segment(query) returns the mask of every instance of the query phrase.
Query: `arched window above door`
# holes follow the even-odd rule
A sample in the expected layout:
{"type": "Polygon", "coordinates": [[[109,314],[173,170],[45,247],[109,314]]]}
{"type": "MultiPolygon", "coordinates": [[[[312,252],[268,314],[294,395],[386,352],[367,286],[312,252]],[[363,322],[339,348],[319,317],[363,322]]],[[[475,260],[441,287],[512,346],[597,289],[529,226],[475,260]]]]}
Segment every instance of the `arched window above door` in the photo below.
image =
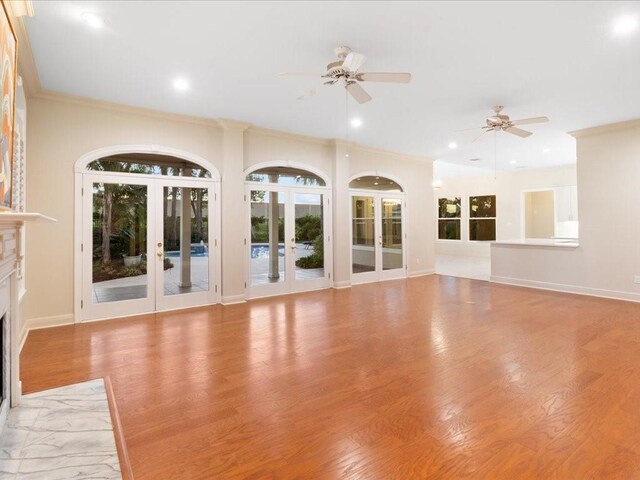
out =
{"type": "Polygon", "coordinates": [[[349,184],[349,188],[353,189],[374,190],[390,192],[403,192],[402,187],[395,181],[386,177],[370,175],[364,175],[353,179],[349,184]]]}
{"type": "Polygon", "coordinates": [[[180,177],[213,178],[210,171],[195,163],[179,158],[173,156],[156,154],[136,153],[129,153],[110,156],[105,157],[89,162],[86,167],[87,170],[94,171],[118,173],[129,173],[180,177]]]}
{"type": "Polygon", "coordinates": [[[269,184],[292,185],[318,187],[322,187],[326,186],[326,181],[316,174],[306,170],[285,166],[272,166],[261,168],[250,173],[246,177],[246,181],[269,184]]]}

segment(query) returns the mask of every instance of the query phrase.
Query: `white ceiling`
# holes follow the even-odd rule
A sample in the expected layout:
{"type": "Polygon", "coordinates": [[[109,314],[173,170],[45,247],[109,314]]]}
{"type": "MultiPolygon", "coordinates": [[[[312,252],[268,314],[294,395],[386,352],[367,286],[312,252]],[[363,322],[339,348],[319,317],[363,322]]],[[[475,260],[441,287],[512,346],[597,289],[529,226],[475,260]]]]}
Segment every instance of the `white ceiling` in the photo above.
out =
{"type": "Polygon", "coordinates": [[[345,137],[345,97],[343,88],[321,86],[317,95],[302,101],[295,98],[322,82],[304,78],[281,78],[276,75],[285,70],[323,71],[337,45],[347,45],[369,57],[364,71],[411,71],[414,77],[410,85],[366,84],[374,100],[363,106],[350,102],[351,116],[362,117],[363,127],[349,130],[350,139],[368,145],[464,164],[471,158],[482,158],[472,166],[493,168],[494,148],[492,135],[472,145],[476,132],[452,133],[457,129],[480,126],[494,104],[502,104],[511,118],[549,115],[550,124],[530,126],[535,135],[525,140],[501,132],[497,137],[498,168],[539,167],[575,162],[575,144],[567,131],[640,117],[640,31],[624,39],[612,35],[612,24],[620,15],[640,15],[640,2],[197,2],[35,1],[35,17],[25,20],[43,89],[126,104],[212,118],[233,118],[265,127],[321,137],[345,137]],[[79,19],[84,11],[99,14],[106,22],[106,27],[95,31],[79,19]],[[171,83],[179,75],[190,79],[191,90],[178,94],[171,83]],[[460,146],[454,151],[446,146],[453,140],[460,146]]]}

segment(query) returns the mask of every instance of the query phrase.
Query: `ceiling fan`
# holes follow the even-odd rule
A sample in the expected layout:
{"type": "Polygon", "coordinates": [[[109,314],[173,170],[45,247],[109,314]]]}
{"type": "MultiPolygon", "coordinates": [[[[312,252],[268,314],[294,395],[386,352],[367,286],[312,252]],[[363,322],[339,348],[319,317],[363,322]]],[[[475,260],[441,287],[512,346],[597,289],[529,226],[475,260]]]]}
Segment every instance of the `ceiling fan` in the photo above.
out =
{"type": "Polygon", "coordinates": [[[549,121],[548,117],[544,116],[517,120],[511,120],[509,116],[502,113],[504,106],[495,106],[493,108],[494,114],[486,118],[486,126],[462,130],[458,131],[463,131],[481,129],[485,130],[478,137],[473,140],[473,143],[484,135],[484,133],[491,131],[497,132],[502,131],[524,138],[529,137],[533,133],[519,128],[515,126],[540,123],[545,123],[549,121]]]}
{"type": "MultiPolygon", "coordinates": [[[[365,64],[366,56],[356,52],[351,51],[350,47],[342,46],[338,46],[334,51],[338,59],[327,65],[326,73],[290,72],[286,72],[280,73],[280,76],[307,76],[320,77],[328,80],[323,83],[326,85],[333,85],[337,83],[344,85],[347,91],[358,103],[363,104],[373,99],[364,89],[359,83],[362,82],[410,83],[411,78],[411,73],[373,72],[360,72],[360,68],[365,64]]],[[[307,95],[298,98],[303,98],[307,95]]]]}

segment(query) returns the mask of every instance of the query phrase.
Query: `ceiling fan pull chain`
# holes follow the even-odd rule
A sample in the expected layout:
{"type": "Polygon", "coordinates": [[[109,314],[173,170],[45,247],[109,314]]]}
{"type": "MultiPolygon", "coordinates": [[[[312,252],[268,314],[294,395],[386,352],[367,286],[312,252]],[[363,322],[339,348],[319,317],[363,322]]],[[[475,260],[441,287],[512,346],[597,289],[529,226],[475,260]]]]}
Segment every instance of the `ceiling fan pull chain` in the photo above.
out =
{"type": "Polygon", "coordinates": [[[494,130],[494,180],[498,179],[497,178],[497,132],[498,131],[494,130]]]}
{"type": "Polygon", "coordinates": [[[345,131],[346,149],[346,153],[345,155],[348,159],[349,155],[349,110],[348,106],[349,98],[349,93],[345,88],[345,131]]]}

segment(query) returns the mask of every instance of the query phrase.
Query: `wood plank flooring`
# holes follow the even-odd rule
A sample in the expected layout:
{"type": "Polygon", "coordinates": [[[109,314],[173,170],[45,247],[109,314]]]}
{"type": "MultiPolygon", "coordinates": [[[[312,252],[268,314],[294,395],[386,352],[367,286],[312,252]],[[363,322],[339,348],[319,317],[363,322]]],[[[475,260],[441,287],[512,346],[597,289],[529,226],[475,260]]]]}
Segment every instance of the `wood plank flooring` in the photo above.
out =
{"type": "Polygon", "coordinates": [[[111,378],[135,479],[326,479],[537,478],[541,479],[640,478],[640,304],[524,289],[450,277],[432,276],[259,300],[246,303],[34,331],[30,333],[22,354],[22,380],[25,393],[107,375],[111,378]]]}

